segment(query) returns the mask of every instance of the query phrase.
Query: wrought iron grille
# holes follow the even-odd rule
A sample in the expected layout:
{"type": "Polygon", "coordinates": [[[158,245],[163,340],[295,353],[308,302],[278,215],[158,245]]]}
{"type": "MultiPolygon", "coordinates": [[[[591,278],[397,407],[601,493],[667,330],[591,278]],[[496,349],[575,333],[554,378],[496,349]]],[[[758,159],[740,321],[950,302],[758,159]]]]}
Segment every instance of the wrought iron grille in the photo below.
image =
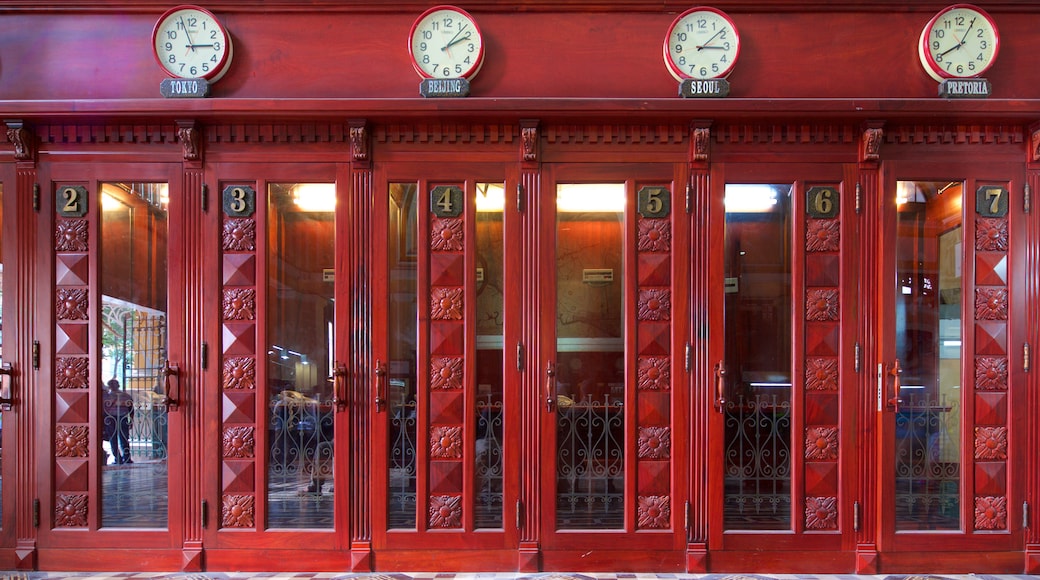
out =
{"type": "Polygon", "coordinates": [[[956,530],[960,528],[960,401],[945,396],[904,396],[904,403],[896,417],[895,427],[896,433],[895,471],[896,483],[896,529],[915,530],[956,530]]]}
{"type": "Polygon", "coordinates": [[[757,394],[752,397],[741,396],[725,405],[726,448],[725,453],[726,471],[724,507],[725,528],[730,529],[789,529],[791,522],[791,451],[790,447],[791,405],[785,394],[757,394]]]}
{"type": "Polygon", "coordinates": [[[416,527],[416,482],[417,466],[416,449],[416,414],[417,406],[415,400],[392,407],[393,414],[390,420],[391,437],[389,485],[388,526],[392,529],[408,529],[416,527]]]}
{"type": "Polygon", "coordinates": [[[624,524],[624,405],[622,400],[611,400],[608,394],[600,400],[582,399],[573,405],[558,407],[557,432],[557,526],[567,529],[589,529],[622,528],[624,524]]]}
{"type": "Polygon", "coordinates": [[[477,504],[475,510],[475,527],[480,528],[501,528],[503,524],[503,451],[502,446],[503,424],[503,406],[501,402],[492,402],[490,394],[485,401],[479,401],[477,405],[477,434],[475,446],[476,456],[476,476],[477,504]]]}

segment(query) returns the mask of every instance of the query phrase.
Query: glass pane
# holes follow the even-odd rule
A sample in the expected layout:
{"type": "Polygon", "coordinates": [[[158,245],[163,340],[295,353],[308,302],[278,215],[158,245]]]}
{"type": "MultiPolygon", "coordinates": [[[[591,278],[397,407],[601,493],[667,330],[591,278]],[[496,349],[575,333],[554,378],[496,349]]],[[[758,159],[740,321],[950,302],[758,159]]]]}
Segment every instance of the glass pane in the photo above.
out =
{"type": "Polygon", "coordinates": [[[389,310],[388,314],[390,362],[388,372],[389,383],[388,406],[390,426],[388,456],[389,473],[388,528],[416,528],[416,443],[417,317],[417,187],[415,183],[404,184],[391,184],[389,194],[389,310]]]}
{"type": "Polygon", "coordinates": [[[477,296],[476,331],[476,398],[475,487],[476,491],[475,528],[501,528],[503,524],[503,450],[504,408],[503,393],[504,251],[503,224],[504,184],[485,184],[477,184],[476,219],[476,292],[477,296]]]}
{"type": "MultiPolygon", "coordinates": [[[[3,360],[2,320],[3,304],[3,250],[2,237],[0,237],[0,361],[3,360]]],[[[4,231],[3,228],[3,184],[0,182],[0,232],[4,231]]],[[[4,513],[2,507],[3,490],[2,471],[3,473],[2,465],[0,465],[0,514],[4,513]]],[[[2,445],[3,439],[2,435],[3,421],[3,412],[0,410],[0,458],[2,458],[2,445]]],[[[2,528],[2,518],[0,518],[0,528],[2,528]]]]}
{"type": "Polygon", "coordinates": [[[724,309],[726,386],[724,400],[725,448],[724,525],[726,529],[757,530],[788,530],[791,526],[791,301],[791,185],[726,184],[724,257],[725,293],[724,309]]]}
{"type": "Polygon", "coordinates": [[[902,369],[900,397],[903,401],[897,414],[895,428],[896,530],[960,530],[961,380],[961,332],[962,184],[958,182],[922,182],[900,181],[897,185],[897,208],[895,326],[896,356],[902,369]]]}
{"type": "Polygon", "coordinates": [[[156,183],[104,183],[101,187],[100,203],[101,225],[100,283],[102,292],[101,428],[102,438],[102,527],[167,527],[167,410],[164,400],[164,379],[161,370],[167,357],[167,267],[168,245],[167,185],[156,183]]]}
{"type": "Polygon", "coordinates": [[[557,276],[556,375],[557,397],[557,527],[561,529],[595,529],[622,528],[624,523],[624,407],[625,363],[623,339],[624,325],[624,277],[623,265],[625,184],[560,184],[557,188],[556,272],[557,276]]]}
{"type": "Polygon", "coordinates": [[[268,193],[267,398],[270,412],[268,442],[268,526],[274,528],[333,528],[334,448],[333,358],[335,231],[335,184],[298,183],[270,185],[268,193]]]}

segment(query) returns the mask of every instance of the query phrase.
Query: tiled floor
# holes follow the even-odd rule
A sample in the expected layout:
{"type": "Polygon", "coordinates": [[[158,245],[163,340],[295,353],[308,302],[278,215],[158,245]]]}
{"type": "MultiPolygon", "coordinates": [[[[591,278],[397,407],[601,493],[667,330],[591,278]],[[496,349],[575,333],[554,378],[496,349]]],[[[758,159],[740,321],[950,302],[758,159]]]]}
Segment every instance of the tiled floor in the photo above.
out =
{"type": "Polygon", "coordinates": [[[574,574],[557,572],[530,574],[506,573],[383,573],[365,574],[329,572],[321,573],[292,572],[266,573],[257,572],[243,573],[210,572],[206,573],[119,572],[101,573],[77,572],[0,572],[0,580],[52,580],[65,579],[88,580],[305,580],[319,579],[340,580],[1040,580],[1040,576],[1014,575],[857,575],[850,574],[834,575],[790,574],[667,574],[593,573],[574,574]]]}

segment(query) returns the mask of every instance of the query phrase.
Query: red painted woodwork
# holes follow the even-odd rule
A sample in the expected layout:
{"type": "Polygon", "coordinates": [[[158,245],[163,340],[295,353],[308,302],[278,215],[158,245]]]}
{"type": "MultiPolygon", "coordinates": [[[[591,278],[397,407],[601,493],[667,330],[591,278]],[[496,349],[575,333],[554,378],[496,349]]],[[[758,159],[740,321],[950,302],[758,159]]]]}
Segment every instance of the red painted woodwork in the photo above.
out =
{"type": "MultiPolygon", "coordinates": [[[[589,0],[466,3],[487,40],[486,61],[465,99],[421,99],[404,41],[410,23],[429,5],[329,0],[207,4],[235,38],[235,62],[206,99],[163,99],[148,42],[155,21],[167,3],[2,2],[0,108],[7,130],[0,138],[3,235],[3,360],[16,368],[16,405],[3,415],[0,569],[113,569],[132,548],[149,570],[430,570],[946,573],[1040,572],[1040,382],[1037,372],[1040,309],[1040,230],[1032,194],[1040,190],[1039,72],[1028,43],[1038,8],[1018,2],[987,5],[1004,38],[988,99],[940,99],[915,54],[921,28],[944,4],[885,1],[826,7],[799,1],[723,3],[744,39],[727,99],[682,99],[660,56],[664,30],[687,5],[589,0]],[[55,186],[75,183],[96,197],[100,183],[129,179],[170,183],[169,236],[151,248],[169,259],[166,279],[150,279],[147,294],[169,295],[169,360],[179,368],[181,402],[170,414],[169,528],[141,531],[100,527],[96,422],[100,341],[96,316],[104,279],[119,278],[125,263],[99,264],[98,207],[81,217],[55,217],[55,186]],[[892,364],[896,181],[946,179],[965,182],[964,249],[961,532],[896,532],[892,519],[895,415],[879,405],[877,366],[892,364]],[[626,182],[629,195],[613,299],[624,304],[624,512],[619,530],[560,530],[556,520],[556,417],[546,406],[546,368],[556,355],[556,183],[626,182]],[[791,529],[749,532],[724,529],[722,435],[713,368],[734,345],[723,340],[724,185],[735,182],[792,184],[790,345],[761,340],[746,355],[791,349],[791,529]],[[336,216],[286,241],[302,260],[316,243],[334,239],[335,378],[344,395],[334,407],[335,503],[328,529],[289,529],[268,526],[268,336],[294,330],[294,314],[268,312],[272,217],[265,204],[268,183],[336,182],[336,216]],[[389,185],[414,184],[423,205],[415,240],[419,403],[416,524],[408,529],[389,527],[391,421],[382,404],[388,393],[391,284],[389,185]],[[473,520],[476,395],[500,367],[505,413],[501,528],[477,529],[473,520]],[[477,353],[477,235],[502,239],[502,352],[477,353]],[[485,182],[504,183],[506,204],[500,222],[477,222],[470,198],[461,216],[431,215],[430,188],[456,184],[468,195],[485,182]],[[1012,201],[1006,218],[975,216],[975,187],[1004,185],[1012,201]],[[231,183],[255,187],[258,204],[252,216],[228,216],[220,194],[231,183]],[[639,216],[634,199],[644,185],[668,190],[673,205],[667,218],[639,216]],[[833,218],[807,215],[807,191],[819,185],[836,189],[841,209],[833,218]]],[[[928,247],[919,258],[934,262],[939,249],[928,247]]]]}

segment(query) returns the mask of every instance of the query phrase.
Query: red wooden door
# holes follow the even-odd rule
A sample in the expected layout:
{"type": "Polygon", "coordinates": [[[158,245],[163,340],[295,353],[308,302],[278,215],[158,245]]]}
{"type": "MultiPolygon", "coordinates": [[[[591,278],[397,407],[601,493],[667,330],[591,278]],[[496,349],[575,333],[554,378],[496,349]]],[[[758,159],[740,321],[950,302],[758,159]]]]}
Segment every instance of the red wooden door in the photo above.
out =
{"type": "Polygon", "coordinates": [[[1022,269],[1024,224],[1023,173],[1020,165],[912,164],[890,164],[885,172],[881,211],[880,358],[877,365],[878,411],[881,440],[879,475],[882,569],[934,569],[936,561],[928,552],[943,552],[942,560],[963,566],[969,562],[979,570],[1020,569],[1022,544],[1024,458],[1018,431],[1024,423],[1023,354],[1025,330],[1022,269]]]}
{"type": "Polygon", "coordinates": [[[519,327],[518,263],[520,254],[515,197],[516,181],[501,166],[409,164],[400,176],[392,165],[378,170],[374,179],[374,235],[372,295],[376,301],[372,331],[371,407],[373,415],[372,466],[372,542],[377,569],[513,569],[516,565],[520,411],[518,407],[516,351],[519,327]]]}
{"type": "Polygon", "coordinates": [[[856,436],[852,412],[855,399],[852,338],[855,304],[849,272],[853,248],[854,174],[844,165],[714,165],[711,172],[710,269],[708,303],[710,375],[699,379],[710,384],[708,399],[695,401],[694,414],[703,413],[702,405],[711,405],[707,441],[693,443],[709,446],[709,466],[710,560],[714,569],[838,570],[851,568],[853,518],[852,469],[856,436]]]}
{"type": "Polygon", "coordinates": [[[54,304],[52,318],[45,319],[40,351],[41,393],[39,459],[49,480],[40,487],[54,492],[40,496],[40,548],[123,546],[147,552],[158,561],[179,563],[179,553],[163,561],[162,550],[179,549],[183,506],[177,483],[183,475],[183,408],[178,371],[184,359],[183,265],[176,258],[185,219],[198,219],[182,201],[180,164],[107,165],[70,163],[53,165],[41,178],[39,257],[42,294],[54,304]]]}
{"type": "Polygon", "coordinates": [[[538,220],[536,247],[540,296],[537,311],[539,345],[530,371],[539,373],[536,417],[540,416],[540,489],[542,562],[545,569],[684,569],[686,431],[682,333],[685,305],[683,297],[683,227],[675,225],[685,213],[677,165],[614,165],[607,167],[560,164],[546,167],[531,219],[538,220]]]}
{"type": "Polygon", "coordinates": [[[212,567],[265,569],[282,566],[284,557],[274,549],[306,549],[317,567],[348,566],[349,516],[353,496],[349,475],[350,441],[346,387],[347,345],[342,320],[350,301],[344,285],[352,277],[343,270],[341,255],[347,248],[339,242],[346,227],[344,203],[346,172],[338,174],[336,165],[295,163],[278,165],[220,164],[207,167],[213,208],[210,213],[220,237],[206,247],[219,249],[204,259],[219,259],[218,279],[207,279],[219,301],[207,306],[220,315],[206,327],[215,347],[214,379],[204,394],[207,424],[218,427],[205,432],[206,505],[216,506],[206,524],[207,563],[212,567]],[[247,566],[234,549],[273,548],[252,553],[247,566]]]}

